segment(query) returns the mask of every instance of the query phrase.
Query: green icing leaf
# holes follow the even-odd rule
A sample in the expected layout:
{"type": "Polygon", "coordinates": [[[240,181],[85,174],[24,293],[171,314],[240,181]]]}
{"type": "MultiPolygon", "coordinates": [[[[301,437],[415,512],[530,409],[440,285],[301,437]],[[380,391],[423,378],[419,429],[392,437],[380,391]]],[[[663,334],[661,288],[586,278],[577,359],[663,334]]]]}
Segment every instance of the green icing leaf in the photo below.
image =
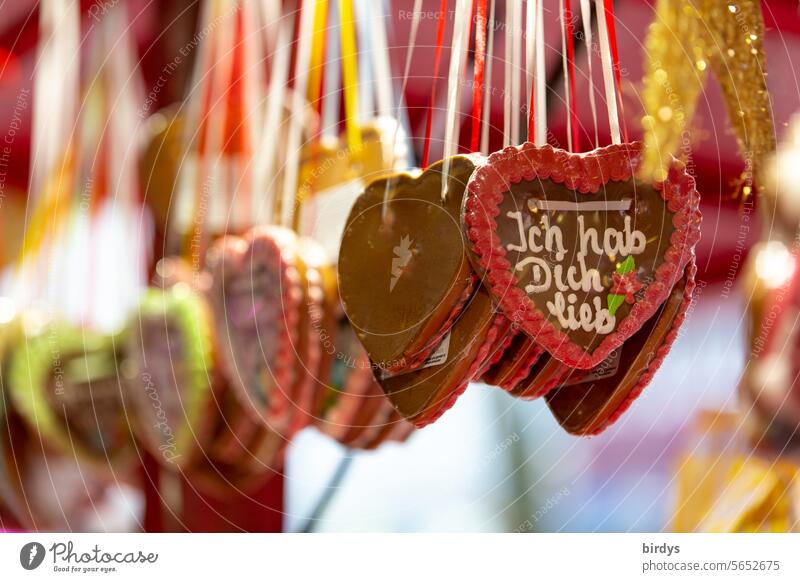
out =
{"type": "Polygon", "coordinates": [[[609,294],[607,297],[608,306],[608,310],[611,316],[615,315],[616,310],[624,303],[625,299],[625,295],[613,294],[609,294]]]}
{"type": "Polygon", "coordinates": [[[618,274],[623,275],[629,272],[634,270],[635,266],[635,262],[633,256],[628,256],[617,268],[616,270],[618,274]]]}

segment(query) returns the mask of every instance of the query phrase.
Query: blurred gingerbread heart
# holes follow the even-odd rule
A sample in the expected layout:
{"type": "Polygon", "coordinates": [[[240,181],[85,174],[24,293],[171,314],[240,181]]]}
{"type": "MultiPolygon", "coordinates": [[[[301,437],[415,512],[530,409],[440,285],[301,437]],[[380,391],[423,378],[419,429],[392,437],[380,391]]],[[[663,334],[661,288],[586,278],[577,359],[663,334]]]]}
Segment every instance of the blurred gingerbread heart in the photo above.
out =
{"type": "Polygon", "coordinates": [[[479,269],[486,271],[486,282],[506,315],[558,360],[573,368],[589,369],[598,365],[651,318],[681,277],[699,238],[699,201],[694,182],[680,163],[674,161],[664,182],[653,184],[643,183],[634,178],[642,150],[639,144],[614,145],[580,155],[528,143],[493,154],[471,177],[464,207],[464,222],[479,269]]]}
{"type": "Polygon", "coordinates": [[[156,286],[145,291],[136,314],[129,323],[127,354],[132,367],[128,372],[130,389],[127,394],[132,410],[138,437],[154,457],[173,467],[183,467],[193,462],[196,456],[200,455],[207,440],[215,402],[216,358],[210,308],[203,295],[208,279],[201,273],[195,277],[189,265],[176,257],[160,260],[156,268],[156,286]]]}
{"type": "Polygon", "coordinates": [[[302,283],[297,264],[295,233],[282,227],[266,226],[249,230],[244,237],[228,236],[217,241],[208,252],[207,263],[212,281],[209,294],[216,323],[216,338],[221,350],[222,369],[232,387],[236,390],[244,408],[256,419],[264,420],[273,431],[287,432],[292,424],[290,413],[292,391],[297,378],[296,351],[298,343],[300,309],[303,296],[302,283]]]}
{"type": "Polygon", "coordinates": [[[122,351],[123,343],[120,339],[60,323],[51,322],[43,326],[27,325],[28,334],[12,355],[8,375],[8,384],[14,405],[30,429],[55,449],[92,467],[103,474],[110,473],[121,479],[130,468],[134,450],[133,435],[122,401],[122,393],[126,391],[125,379],[117,373],[123,359],[122,351]]]}

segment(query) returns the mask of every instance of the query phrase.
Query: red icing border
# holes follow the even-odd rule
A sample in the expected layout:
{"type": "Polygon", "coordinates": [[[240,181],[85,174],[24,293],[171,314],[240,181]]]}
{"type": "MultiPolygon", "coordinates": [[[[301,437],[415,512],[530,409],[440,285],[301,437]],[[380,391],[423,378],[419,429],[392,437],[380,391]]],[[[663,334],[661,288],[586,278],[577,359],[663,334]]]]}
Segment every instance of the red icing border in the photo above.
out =
{"type": "Polygon", "coordinates": [[[537,345],[530,349],[523,362],[519,367],[499,388],[511,393],[519,384],[529,376],[532,369],[544,353],[544,349],[537,345]]]}
{"type": "Polygon", "coordinates": [[[217,340],[222,346],[222,362],[225,373],[244,409],[256,420],[267,421],[269,428],[284,435],[291,430],[290,421],[287,415],[295,378],[295,347],[299,330],[299,311],[302,300],[300,277],[294,263],[294,233],[279,227],[265,226],[252,229],[242,237],[229,235],[216,242],[209,252],[212,280],[212,303],[217,319],[217,340]],[[234,329],[228,321],[224,295],[220,286],[225,278],[249,273],[248,265],[252,253],[262,254],[279,273],[280,287],[284,325],[280,327],[278,344],[275,349],[275,362],[265,362],[266,372],[274,378],[272,389],[266,391],[268,405],[265,411],[256,411],[247,386],[242,383],[232,345],[228,336],[234,329]],[[218,253],[212,260],[213,253],[218,253]]]}
{"type": "Polygon", "coordinates": [[[538,147],[531,143],[508,147],[491,155],[473,174],[468,184],[464,203],[463,222],[480,268],[486,271],[485,282],[498,300],[505,313],[556,358],[571,367],[587,370],[597,365],[631,336],[653,315],[682,275],[700,235],[699,199],[693,178],[686,172],[683,164],[673,159],[665,181],[655,184],[673,215],[674,231],[663,263],[655,270],[653,282],[646,289],[643,299],[635,304],[626,318],[600,344],[591,354],[570,340],[568,335],[551,324],[519,286],[496,230],[500,204],[510,185],[537,178],[550,180],[587,195],[597,193],[605,182],[631,180],[640,161],[642,146],[639,142],[600,148],[588,153],[574,154],[550,146],[538,147]]]}
{"type": "Polygon", "coordinates": [[[506,327],[508,320],[499,313],[493,319],[486,336],[462,381],[442,402],[438,409],[434,413],[412,421],[416,428],[422,428],[436,421],[448,410],[453,407],[458,398],[463,394],[471,381],[475,379],[483,365],[489,356],[489,352],[499,339],[499,335],[506,327]]]}

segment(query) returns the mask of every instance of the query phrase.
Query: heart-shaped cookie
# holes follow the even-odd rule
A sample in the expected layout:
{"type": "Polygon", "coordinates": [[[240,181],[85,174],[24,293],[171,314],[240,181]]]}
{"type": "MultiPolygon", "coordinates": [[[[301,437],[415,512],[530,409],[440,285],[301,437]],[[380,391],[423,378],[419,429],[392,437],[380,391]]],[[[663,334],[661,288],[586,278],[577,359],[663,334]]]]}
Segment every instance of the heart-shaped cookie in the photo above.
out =
{"type": "Polygon", "coordinates": [[[358,199],[350,212],[341,244],[338,269],[340,294],[345,311],[370,358],[378,367],[391,372],[413,368],[424,361],[450,327],[473,290],[474,273],[465,253],[465,241],[460,226],[459,214],[465,186],[475,167],[476,157],[458,156],[452,159],[443,202],[442,161],[417,175],[402,173],[372,182],[358,199]]]}
{"type": "Polygon", "coordinates": [[[296,257],[297,238],[292,231],[281,227],[266,226],[252,229],[242,237],[228,236],[217,241],[208,252],[207,263],[212,282],[209,294],[215,318],[216,339],[222,353],[222,369],[228,381],[236,391],[243,405],[256,420],[263,420],[272,429],[286,435],[292,424],[290,401],[297,376],[296,348],[298,343],[300,309],[303,295],[296,257]]]}
{"type": "Polygon", "coordinates": [[[480,285],[441,344],[445,349],[437,349],[436,354],[441,356],[435,364],[428,363],[417,369],[388,377],[380,370],[376,370],[382,388],[400,414],[419,427],[432,423],[451,407],[485,364],[492,347],[497,345],[498,335],[503,327],[498,323],[490,293],[480,285]]]}
{"type": "Polygon", "coordinates": [[[578,375],[545,396],[549,408],[561,426],[571,434],[592,435],[602,432],[622,415],[648,384],[668,353],[682,323],[691,299],[694,283],[695,266],[693,260],[686,269],[686,274],[672,290],[669,296],[659,309],[607,362],[592,370],[578,375]]]}
{"type": "Polygon", "coordinates": [[[133,435],[122,402],[122,393],[127,390],[124,379],[118,372],[122,359],[121,348],[124,342],[117,338],[75,328],[63,323],[52,323],[28,335],[13,353],[9,365],[8,384],[15,408],[26,422],[30,430],[70,457],[75,457],[104,474],[124,475],[132,467],[133,435]]]}
{"type": "Polygon", "coordinates": [[[640,144],[613,145],[580,155],[528,143],[492,154],[472,175],[465,198],[463,219],[478,268],[486,273],[485,281],[506,315],[557,359],[571,367],[587,370],[598,365],[653,316],[684,272],[699,236],[699,200],[693,180],[678,161],[673,163],[664,182],[653,184],[639,182],[634,176],[642,153],[640,144]]]}
{"type": "Polygon", "coordinates": [[[218,406],[211,438],[204,449],[204,455],[185,471],[190,481],[204,491],[222,498],[244,494],[258,488],[277,471],[281,471],[288,439],[265,426],[245,411],[234,391],[223,382],[218,388],[218,406]]]}
{"type": "Polygon", "coordinates": [[[5,380],[6,364],[13,345],[21,336],[21,326],[18,317],[0,325],[0,528],[8,526],[8,520],[20,527],[33,527],[26,510],[25,497],[20,474],[21,467],[18,466],[20,456],[15,449],[15,441],[18,448],[23,431],[18,419],[10,409],[10,395],[6,393],[5,380]]]}
{"type": "Polygon", "coordinates": [[[157,268],[159,288],[148,288],[142,297],[137,314],[129,322],[127,338],[127,356],[132,365],[127,396],[135,413],[137,435],[155,458],[172,467],[183,467],[192,462],[207,442],[215,400],[214,388],[218,383],[211,311],[201,290],[191,286],[191,269],[179,259],[170,258],[160,261],[157,268]]]}
{"type": "Polygon", "coordinates": [[[533,367],[542,355],[544,350],[524,332],[518,332],[513,337],[497,363],[487,369],[481,376],[481,381],[501,388],[510,392],[514,390],[518,384],[528,377],[533,367]]]}
{"type": "Polygon", "coordinates": [[[337,326],[335,336],[326,346],[334,358],[331,373],[324,384],[320,383],[316,401],[318,426],[321,431],[346,446],[359,449],[375,448],[398,432],[398,424],[409,425],[410,429],[405,434],[404,439],[412,432],[413,426],[397,414],[374,377],[370,362],[346,318],[342,317],[337,326]]]}

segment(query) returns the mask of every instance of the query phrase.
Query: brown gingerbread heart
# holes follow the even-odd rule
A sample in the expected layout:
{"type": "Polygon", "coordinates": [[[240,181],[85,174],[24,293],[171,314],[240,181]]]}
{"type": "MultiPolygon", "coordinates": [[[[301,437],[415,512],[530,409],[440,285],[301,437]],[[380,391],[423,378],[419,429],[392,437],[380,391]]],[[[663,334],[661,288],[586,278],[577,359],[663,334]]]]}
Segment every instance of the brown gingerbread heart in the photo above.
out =
{"type": "Polygon", "coordinates": [[[377,370],[382,388],[400,414],[419,427],[432,423],[451,407],[484,365],[492,347],[496,345],[503,326],[498,325],[491,296],[483,286],[479,286],[441,344],[446,344],[446,350],[436,350],[442,354],[439,362],[433,365],[429,362],[420,368],[387,377],[383,371],[377,370]]]}
{"type": "Polygon", "coordinates": [[[648,384],[668,353],[684,319],[694,287],[694,260],[687,267],[685,276],[678,282],[660,308],[609,360],[593,370],[579,374],[545,396],[547,404],[561,426],[571,434],[592,435],[602,432],[622,415],[648,384]]]}
{"type": "Polygon", "coordinates": [[[435,164],[418,175],[402,173],[372,182],[358,199],[350,212],[342,241],[339,259],[339,289],[344,308],[371,360],[379,367],[390,372],[413,368],[423,362],[450,327],[474,287],[474,273],[465,255],[465,241],[460,226],[460,208],[466,183],[475,167],[476,157],[458,156],[452,159],[444,202],[442,199],[442,162],[435,164]]]}
{"type": "Polygon", "coordinates": [[[664,182],[649,185],[634,178],[642,150],[639,144],[613,145],[580,155],[528,143],[494,153],[471,177],[464,203],[464,222],[479,268],[487,273],[484,283],[490,288],[505,314],[556,358],[572,368],[589,369],[597,366],[648,320],[669,295],[693,255],[693,249],[699,237],[699,200],[694,183],[681,164],[674,161],[664,182]]]}

